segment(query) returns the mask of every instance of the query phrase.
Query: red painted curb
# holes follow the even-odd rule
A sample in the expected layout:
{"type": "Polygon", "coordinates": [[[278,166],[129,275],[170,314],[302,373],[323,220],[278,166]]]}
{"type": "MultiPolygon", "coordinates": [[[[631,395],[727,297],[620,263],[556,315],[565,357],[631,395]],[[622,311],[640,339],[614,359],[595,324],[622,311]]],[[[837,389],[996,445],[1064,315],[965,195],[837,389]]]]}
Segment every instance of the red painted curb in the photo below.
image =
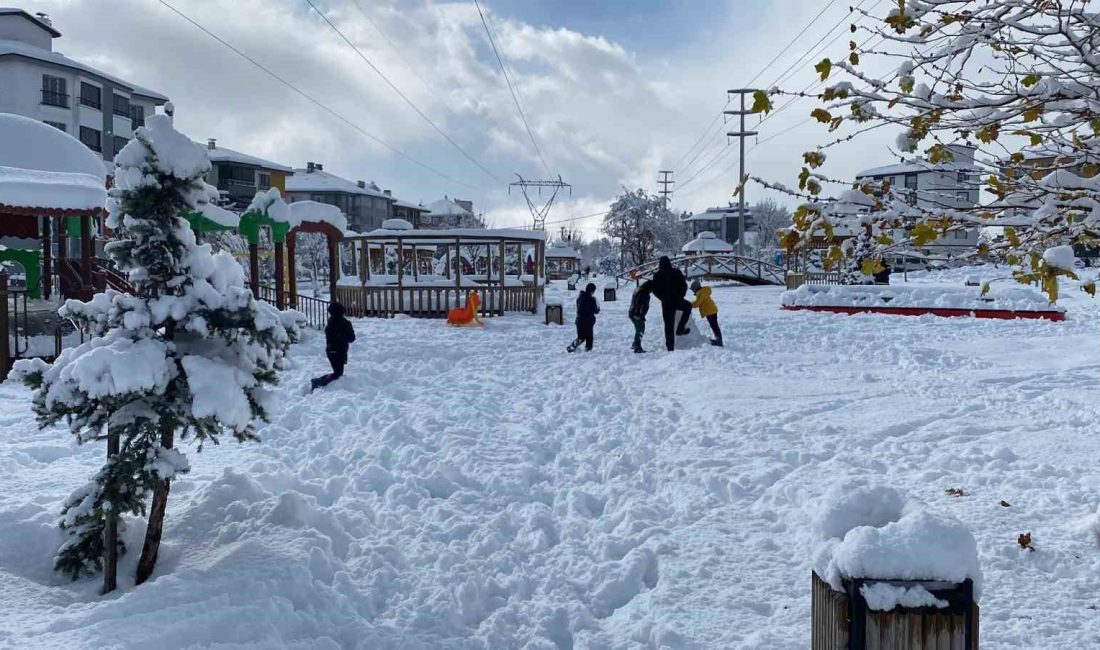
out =
{"type": "Polygon", "coordinates": [[[795,311],[801,310],[809,311],[847,314],[847,315],[864,313],[909,316],[933,315],[943,317],[968,317],[1009,320],[1018,319],[1043,319],[1053,321],[1065,321],[1065,313],[1061,311],[1021,311],[990,309],[976,309],[901,307],[859,307],[837,306],[795,306],[783,305],[781,309],[795,311]]]}

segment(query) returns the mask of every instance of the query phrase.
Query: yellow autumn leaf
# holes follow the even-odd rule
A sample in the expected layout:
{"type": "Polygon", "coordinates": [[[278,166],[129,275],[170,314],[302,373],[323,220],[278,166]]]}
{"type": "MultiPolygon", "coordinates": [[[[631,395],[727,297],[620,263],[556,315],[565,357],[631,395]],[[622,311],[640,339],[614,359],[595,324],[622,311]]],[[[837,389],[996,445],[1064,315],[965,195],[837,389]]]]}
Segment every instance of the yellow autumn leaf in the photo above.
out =
{"type": "Polygon", "coordinates": [[[753,103],[750,110],[754,113],[769,113],[772,109],[772,104],[766,92],[762,90],[759,90],[753,93],[753,103]]]}
{"type": "Polygon", "coordinates": [[[829,58],[825,58],[813,67],[820,75],[821,82],[827,80],[831,71],[832,63],[829,58]]]}

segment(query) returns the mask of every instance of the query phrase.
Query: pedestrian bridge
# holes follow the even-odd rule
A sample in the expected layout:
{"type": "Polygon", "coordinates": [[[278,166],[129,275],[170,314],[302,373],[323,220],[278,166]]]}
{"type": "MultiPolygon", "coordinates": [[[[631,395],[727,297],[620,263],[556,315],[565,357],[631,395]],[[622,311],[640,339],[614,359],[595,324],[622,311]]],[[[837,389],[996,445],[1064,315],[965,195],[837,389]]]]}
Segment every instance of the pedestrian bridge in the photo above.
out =
{"type": "MultiPolygon", "coordinates": [[[[702,254],[683,255],[671,258],[673,266],[681,270],[689,278],[704,278],[710,280],[733,280],[749,285],[785,285],[786,271],[784,267],[760,260],[731,253],[700,253],[702,254]]],[[[616,277],[622,281],[636,280],[642,281],[652,278],[658,267],[659,261],[655,260],[625,271],[616,277]]]]}

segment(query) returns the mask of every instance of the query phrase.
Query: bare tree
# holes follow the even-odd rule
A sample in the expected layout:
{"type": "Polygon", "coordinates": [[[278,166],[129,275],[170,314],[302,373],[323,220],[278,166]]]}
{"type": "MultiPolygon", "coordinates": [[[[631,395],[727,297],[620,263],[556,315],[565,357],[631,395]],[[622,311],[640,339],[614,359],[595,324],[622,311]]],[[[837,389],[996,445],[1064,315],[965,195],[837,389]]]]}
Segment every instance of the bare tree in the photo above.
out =
{"type": "Polygon", "coordinates": [[[788,228],[792,225],[791,214],[790,210],[780,204],[776,199],[769,197],[754,204],[752,210],[752,218],[758,231],[757,246],[761,249],[776,248],[779,244],[779,230],[788,228]]]}
{"type": "Polygon", "coordinates": [[[618,241],[623,262],[635,266],[651,261],[658,252],[677,253],[687,239],[688,229],[681,216],[666,208],[663,198],[650,195],[643,189],[633,191],[625,190],[611,205],[600,230],[610,238],[618,241]]]}

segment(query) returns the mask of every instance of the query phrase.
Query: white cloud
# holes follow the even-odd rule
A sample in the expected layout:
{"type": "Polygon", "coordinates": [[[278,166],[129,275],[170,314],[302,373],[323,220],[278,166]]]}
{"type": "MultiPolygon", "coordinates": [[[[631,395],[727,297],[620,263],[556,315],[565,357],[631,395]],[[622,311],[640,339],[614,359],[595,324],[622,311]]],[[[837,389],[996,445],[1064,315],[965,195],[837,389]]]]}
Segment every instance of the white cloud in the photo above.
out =
{"type": "MultiPolygon", "coordinates": [[[[497,226],[515,225],[529,220],[522,196],[504,186],[516,171],[528,177],[544,175],[488,44],[473,4],[419,0],[350,0],[316,0],[335,24],[427,115],[500,179],[490,178],[451,147],[389,88],[302,0],[167,0],[245,53],[349,119],[416,158],[479,188],[475,191],[444,181],[394,155],[297,95],[156,2],[145,0],[113,0],[109,17],[102,3],[45,0],[25,6],[32,11],[46,11],[65,35],[55,45],[67,54],[169,95],[177,106],[177,124],[196,139],[216,137],[222,145],[299,167],[311,159],[348,178],[371,180],[407,199],[427,203],[445,194],[472,199],[497,226]],[[402,52],[398,55],[364,16],[364,10],[402,52]]],[[[507,57],[532,128],[551,169],[574,185],[575,197],[556,204],[550,220],[593,213],[605,207],[623,185],[656,189],[657,170],[670,167],[700,134],[724,101],[726,88],[747,82],[821,7],[815,0],[775,1],[776,11],[748,11],[746,2],[731,0],[729,11],[715,16],[705,38],[670,45],[662,51],[633,52],[599,35],[558,28],[532,26],[490,14],[491,24],[507,57]]],[[[753,151],[749,171],[789,182],[798,172],[800,153],[824,138],[818,124],[807,124],[753,151]]],[[[710,185],[674,204],[680,209],[697,209],[729,199],[737,169],[731,169],[724,182],[710,185]]],[[[847,11],[837,6],[757,82],[780,72],[847,11]]],[[[761,138],[804,119],[811,102],[801,102],[761,127],[761,138]]],[[[865,143],[849,149],[852,170],[885,161],[886,149],[871,153],[865,143]]],[[[811,78],[810,61],[794,80],[799,87],[811,78]]],[[[710,180],[736,156],[699,177],[710,180]]],[[[577,223],[593,235],[598,219],[577,223]]]]}

